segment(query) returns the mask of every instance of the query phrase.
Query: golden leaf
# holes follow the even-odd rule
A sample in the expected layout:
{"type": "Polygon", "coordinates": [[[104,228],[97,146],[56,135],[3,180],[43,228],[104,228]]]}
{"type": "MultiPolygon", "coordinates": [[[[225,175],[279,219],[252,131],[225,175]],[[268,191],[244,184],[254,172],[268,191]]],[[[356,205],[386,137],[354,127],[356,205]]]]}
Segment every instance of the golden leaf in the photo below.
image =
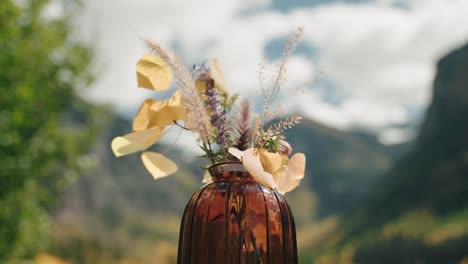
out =
{"type": "MultiPolygon", "coordinates": [[[[215,88],[219,91],[225,96],[228,94],[228,90],[227,90],[224,77],[222,72],[220,63],[218,59],[211,59],[210,62],[209,74],[208,74],[210,79],[211,78],[214,80],[215,88]]],[[[206,89],[206,81],[205,81],[208,76],[204,73],[203,72],[195,82],[195,84],[197,88],[200,93],[204,94],[206,89]]]]}
{"type": "Polygon", "coordinates": [[[221,65],[219,61],[219,59],[215,58],[210,61],[210,74],[211,78],[213,78],[215,82],[215,87],[220,91],[226,94],[228,94],[228,90],[227,90],[225,81],[221,65]]]}
{"type": "Polygon", "coordinates": [[[159,91],[169,88],[173,78],[173,74],[169,67],[162,59],[155,55],[147,53],[143,55],[137,63],[137,81],[138,87],[159,91]]]}
{"type": "Polygon", "coordinates": [[[154,152],[144,152],[141,156],[144,165],[153,177],[155,179],[157,179],[165,177],[175,173],[177,170],[177,165],[172,161],[160,153],[154,152]]]}
{"type": "Polygon", "coordinates": [[[118,157],[133,153],[139,151],[145,150],[153,144],[158,140],[159,140],[164,133],[162,128],[154,128],[130,133],[126,135],[117,137],[112,140],[111,147],[116,157],[118,157]]]}
{"type": "Polygon", "coordinates": [[[242,157],[242,162],[247,171],[250,173],[257,182],[271,188],[276,188],[276,184],[274,180],[272,175],[264,170],[263,166],[260,160],[260,156],[255,154],[255,148],[251,148],[244,151],[242,157]]]}
{"type": "Polygon", "coordinates": [[[182,92],[179,90],[178,89],[168,101],[168,107],[172,108],[173,113],[174,112],[178,119],[175,120],[185,119],[186,113],[186,111],[183,103],[183,99],[182,92]]]}
{"type": "Polygon", "coordinates": [[[265,150],[261,150],[263,151],[260,151],[260,160],[263,166],[264,170],[272,174],[274,174],[281,167],[282,163],[282,158],[280,154],[278,153],[272,153],[265,150]]]}
{"type": "Polygon", "coordinates": [[[292,190],[297,187],[304,176],[305,172],[306,159],[304,153],[295,153],[291,158],[288,164],[285,169],[278,172],[277,182],[277,187],[279,192],[283,194],[292,190]]]}
{"type": "Polygon", "coordinates": [[[198,78],[195,82],[195,85],[197,89],[200,93],[201,94],[205,94],[206,86],[206,81],[199,79],[198,78]]]}
{"type": "Polygon", "coordinates": [[[154,127],[166,127],[164,126],[172,125],[174,121],[181,120],[185,120],[186,116],[186,111],[183,104],[183,100],[181,91],[176,91],[171,98],[165,101],[157,101],[152,99],[148,99],[144,101],[137,113],[133,121],[133,131],[139,131],[154,127]]]}
{"type": "Polygon", "coordinates": [[[204,176],[202,182],[204,184],[206,184],[212,181],[212,178],[210,172],[207,170],[205,170],[204,176]]]}
{"type": "Polygon", "coordinates": [[[155,103],[155,100],[151,99],[146,99],[142,104],[139,109],[133,121],[133,130],[136,131],[140,131],[145,130],[149,128],[151,124],[151,119],[149,111],[151,105],[155,103]]]}

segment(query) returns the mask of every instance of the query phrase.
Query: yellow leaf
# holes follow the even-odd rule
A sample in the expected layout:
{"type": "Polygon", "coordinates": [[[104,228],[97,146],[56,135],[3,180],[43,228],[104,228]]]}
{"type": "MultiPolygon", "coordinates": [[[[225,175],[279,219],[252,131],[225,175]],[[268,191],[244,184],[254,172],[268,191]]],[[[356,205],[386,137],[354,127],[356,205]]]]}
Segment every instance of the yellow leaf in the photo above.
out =
{"type": "Polygon", "coordinates": [[[165,101],[156,101],[152,99],[148,99],[144,101],[137,113],[133,121],[133,131],[139,131],[154,127],[164,127],[173,124],[173,121],[181,120],[185,120],[186,116],[186,111],[183,104],[183,100],[181,91],[176,91],[171,98],[165,101]]]}
{"type": "Polygon", "coordinates": [[[289,157],[287,155],[281,154],[280,155],[280,160],[276,159],[275,162],[278,162],[279,160],[279,165],[275,165],[279,168],[272,173],[275,182],[278,186],[279,181],[283,171],[285,170],[287,166],[289,161],[289,157]]]}
{"type": "Polygon", "coordinates": [[[250,173],[257,182],[271,188],[276,188],[276,184],[274,180],[272,175],[264,170],[263,166],[260,160],[260,156],[255,154],[255,148],[251,148],[244,151],[242,155],[242,162],[247,171],[250,173]]]}
{"type": "Polygon", "coordinates": [[[205,94],[206,86],[206,81],[199,79],[198,78],[195,82],[195,85],[197,89],[201,94],[205,94]]]}
{"type": "Polygon", "coordinates": [[[260,160],[263,166],[264,170],[272,174],[276,172],[281,167],[282,163],[282,158],[280,154],[278,153],[272,153],[265,150],[261,150],[260,153],[260,160]]]}
{"type": "Polygon", "coordinates": [[[286,167],[289,161],[289,156],[285,154],[281,154],[281,166],[285,167],[285,165],[286,167]]]}
{"type": "Polygon", "coordinates": [[[210,60],[210,74],[211,78],[213,78],[215,82],[215,87],[220,91],[226,94],[228,94],[228,90],[227,90],[225,81],[224,76],[222,70],[221,64],[217,58],[210,60]]]}
{"type": "Polygon", "coordinates": [[[146,53],[148,54],[144,54],[137,64],[137,81],[138,87],[154,90],[158,91],[167,89],[170,85],[172,81],[173,74],[168,65],[160,58],[152,54],[146,53]]]}
{"type": "Polygon", "coordinates": [[[277,188],[280,193],[284,194],[287,192],[291,191],[298,186],[300,182],[304,176],[305,172],[306,159],[304,154],[300,153],[295,153],[291,158],[288,164],[284,170],[279,171],[277,177],[275,177],[277,180],[277,188]]]}
{"type": "Polygon", "coordinates": [[[195,84],[199,92],[200,91],[203,95],[206,89],[206,78],[208,77],[213,79],[214,80],[215,88],[219,90],[222,94],[227,95],[228,93],[228,89],[227,91],[225,80],[222,72],[220,63],[218,59],[210,59],[210,64],[208,76],[204,73],[203,72],[195,82],[195,84]]]}
{"type": "Polygon", "coordinates": [[[186,112],[183,103],[182,95],[181,91],[177,91],[169,100],[163,101],[157,101],[149,107],[149,114],[151,122],[151,126],[163,127],[172,124],[174,120],[185,120],[186,112]]]}
{"type": "Polygon", "coordinates": [[[151,99],[146,99],[142,104],[139,109],[133,121],[133,130],[135,131],[139,131],[148,129],[150,127],[151,121],[149,110],[150,106],[155,103],[155,100],[151,99]]]}
{"type": "Polygon", "coordinates": [[[139,151],[145,150],[153,144],[158,140],[159,140],[164,133],[162,128],[154,128],[140,131],[127,134],[128,135],[121,136],[114,138],[111,144],[111,147],[116,157],[118,157],[133,153],[139,151]]]}
{"type": "Polygon", "coordinates": [[[207,170],[205,170],[204,176],[202,182],[204,184],[206,184],[212,181],[212,178],[210,172],[207,170]]]}
{"type": "Polygon", "coordinates": [[[169,159],[163,155],[159,153],[155,152],[144,152],[141,156],[144,165],[149,172],[150,172],[154,179],[157,179],[171,175],[177,171],[177,165],[169,159]]]}
{"type": "Polygon", "coordinates": [[[168,107],[170,107],[177,117],[178,119],[175,120],[185,119],[186,113],[186,112],[183,102],[184,104],[182,93],[181,91],[176,91],[173,95],[168,101],[168,107]]]}

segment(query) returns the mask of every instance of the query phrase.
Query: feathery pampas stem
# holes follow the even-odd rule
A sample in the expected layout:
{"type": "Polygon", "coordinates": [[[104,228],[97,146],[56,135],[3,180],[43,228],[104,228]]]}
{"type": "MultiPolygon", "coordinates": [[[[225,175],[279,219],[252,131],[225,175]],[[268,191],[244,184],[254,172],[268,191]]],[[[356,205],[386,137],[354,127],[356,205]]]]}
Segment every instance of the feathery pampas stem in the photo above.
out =
{"type": "Polygon", "coordinates": [[[274,124],[270,127],[274,132],[279,134],[280,133],[284,132],[284,131],[292,128],[297,125],[302,121],[302,117],[298,115],[294,115],[283,120],[281,120],[274,124]]]}
{"type": "Polygon", "coordinates": [[[282,86],[286,80],[287,64],[288,61],[294,51],[296,47],[298,42],[303,34],[303,27],[298,27],[293,36],[289,41],[283,53],[282,58],[280,62],[277,66],[277,70],[276,75],[274,79],[273,85],[268,89],[261,86],[262,93],[263,97],[263,111],[261,116],[260,121],[259,129],[262,129],[263,125],[270,120],[274,118],[275,114],[270,112],[270,107],[272,103],[278,94],[282,86]]]}
{"type": "Polygon", "coordinates": [[[272,88],[272,94],[275,95],[278,93],[281,87],[286,80],[286,74],[287,68],[286,66],[288,61],[295,49],[299,41],[303,34],[303,28],[299,26],[294,34],[294,35],[290,40],[287,45],[283,53],[281,61],[279,65],[278,66],[278,70],[274,84],[272,88]]]}
{"type": "Polygon", "coordinates": [[[174,74],[184,97],[184,104],[190,119],[193,130],[198,133],[202,141],[202,143],[210,148],[210,144],[209,135],[207,127],[209,120],[203,101],[200,94],[195,85],[195,81],[193,79],[191,74],[186,65],[182,63],[178,56],[169,48],[146,37],[144,40],[149,49],[164,60],[171,69],[174,74]]]}

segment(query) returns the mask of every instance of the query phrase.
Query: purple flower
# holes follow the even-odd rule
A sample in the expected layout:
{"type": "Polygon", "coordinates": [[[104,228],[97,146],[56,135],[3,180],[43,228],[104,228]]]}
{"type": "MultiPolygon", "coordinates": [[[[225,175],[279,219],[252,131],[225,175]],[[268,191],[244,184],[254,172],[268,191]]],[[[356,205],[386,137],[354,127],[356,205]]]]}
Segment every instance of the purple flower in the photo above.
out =
{"type": "Polygon", "coordinates": [[[284,140],[280,140],[279,142],[280,144],[280,148],[279,153],[285,155],[289,156],[292,152],[293,151],[291,146],[288,142],[284,140]]]}
{"type": "Polygon", "coordinates": [[[213,126],[219,131],[216,137],[216,143],[217,143],[224,148],[228,147],[227,126],[227,118],[225,109],[223,108],[222,101],[219,94],[218,90],[214,86],[214,79],[208,79],[206,83],[206,89],[205,93],[208,99],[208,105],[212,111],[212,115],[210,121],[213,126]]]}

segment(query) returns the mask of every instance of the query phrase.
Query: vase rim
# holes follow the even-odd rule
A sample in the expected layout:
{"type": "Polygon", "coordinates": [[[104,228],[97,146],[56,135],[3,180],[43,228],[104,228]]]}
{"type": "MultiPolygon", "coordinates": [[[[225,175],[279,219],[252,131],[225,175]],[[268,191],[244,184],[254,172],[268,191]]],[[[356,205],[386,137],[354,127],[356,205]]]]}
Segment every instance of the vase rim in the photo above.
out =
{"type": "Polygon", "coordinates": [[[215,167],[229,164],[242,164],[242,162],[240,161],[226,161],[224,162],[216,163],[209,166],[211,169],[211,167],[215,167]]]}
{"type": "Polygon", "coordinates": [[[241,162],[237,161],[229,161],[215,164],[209,167],[208,170],[211,176],[213,181],[255,181],[254,179],[241,162]]]}

